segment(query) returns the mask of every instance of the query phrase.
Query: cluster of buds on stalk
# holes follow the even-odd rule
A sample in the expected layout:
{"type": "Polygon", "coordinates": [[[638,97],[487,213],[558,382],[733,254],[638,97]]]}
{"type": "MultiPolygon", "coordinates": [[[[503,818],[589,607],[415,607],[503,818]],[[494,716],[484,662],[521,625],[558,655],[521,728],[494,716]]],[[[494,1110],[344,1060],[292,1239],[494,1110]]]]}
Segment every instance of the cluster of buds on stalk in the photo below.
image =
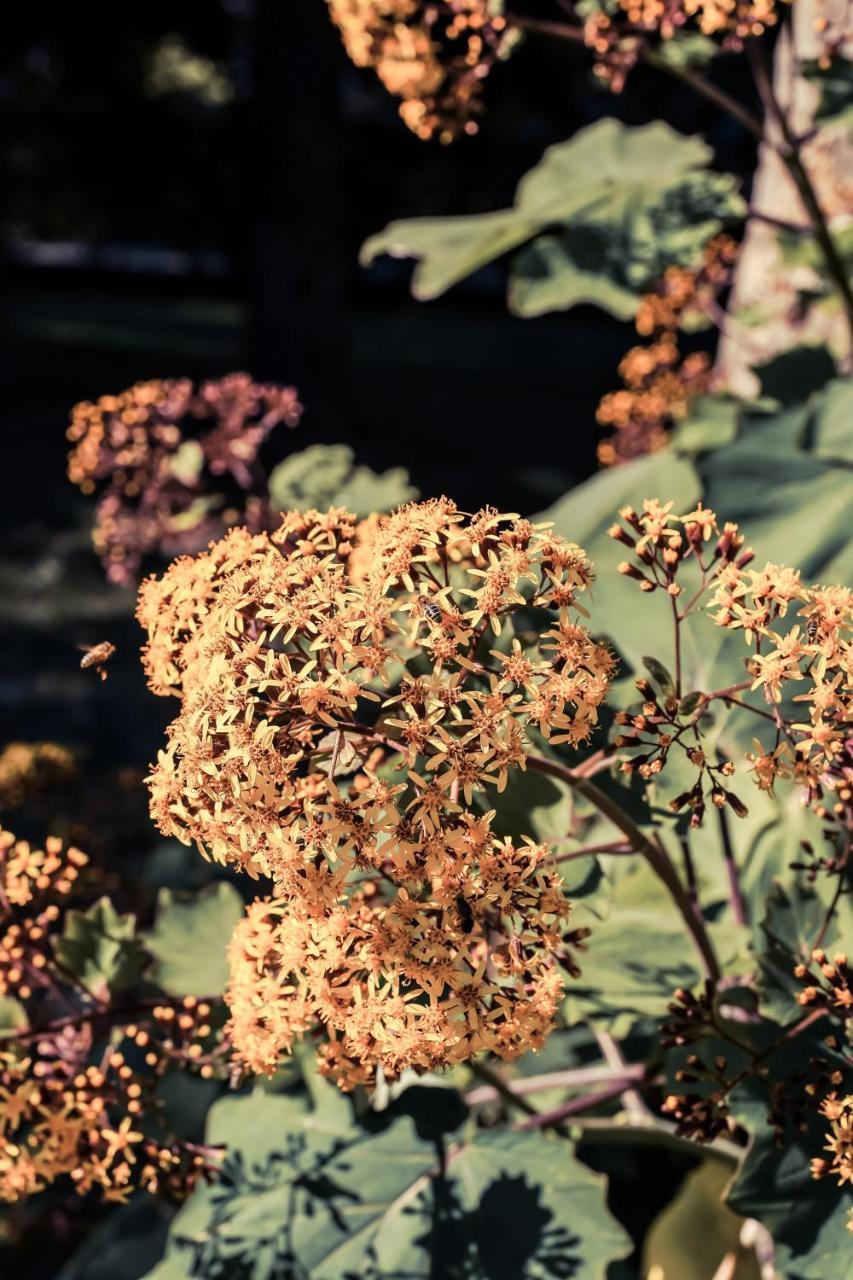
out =
{"type": "Polygon", "coordinates": [[[760,37],[778,22],[782,0],[608,0],[598,5],[585,7],[583,33],[584,42],[595,54],[595,74],[614,93],[623,91],[628,76],[646,49],[676,38],[681,34],[698,34],[717,41],[722,51],[740,51],[746,40],[760,37]]]}
{"type": "Polygon", "coordinates": [[[826,1010],[828,1014],[846,1023],[853,1019],[853,971],[848,962],[847,954],[839,951],[830,956],[821,948],[816,948],[811,952],[810,963],[799,963],[793,973],[803,987],[797,998],[799,1004],[805,1008],[826,1010]]]}
{"type": "Polygon", "coordinates": [[[620,520],[609,529],[610,537],[631,550],[634,559],[620,563],[617,571],[636,581],[643,592],[663,591],[670,600],[674,620],[677,664],[674,676],[656,657],[643,659],[651,678],[639,677],[634,683],[642,700],[638,708],[617,713],[615,746],[632,754],[620,764],[623,772],[649,781],[663,772],[674,749],[680,751],[697,771],[695,783],[668,803],[673,812],[690,809],[690,827],[702,825],[708,803],[720,810],[729,807],[738,818],[747,816],[747,807],[727,783],[735,772],[734,761],[709,756],[702,743],[709,704],[731,695],[731,690],[684,692],[680,663],[680,628],[706,591],[715,585],[732,565],[742,569],[754,558],[736,524],[725,524],[720,531],[715,513],[701,505],[682,517],[671,514],[672,502],[662,506],[657,500],[646,500],[640,513],[629,506],[620,510],[620,520]],[[682,604],[685,588],[680,577],[687,568],[700,578],[693,596],[682,604]]]}
{"type": "Polygon", "coordinates": [[[608,529],[609,536],[632,551],[633,560],[618,564],[618,572],[637,581],[642,591],[651,592],[660,589],[673,598],[681,596],[684,590],[677,577],[685,564],[698,565],[701,572],[701,590],[709,589],[729,564],[741,570],[754,559],[754,551],[744,546],[744,538],[736,524],[726,523],[719,529],[715,511],[700,505],[683,517],[672,514],[673,501],[662,505],[657,499],[646,499],[640,512],[629,506],[619,509],[619,520],[608,529]]]}
{"type": "Polygon", "coordinates": [[[603,397],[597,409],[597,421],[612,433],[598,445],[598,457],[602,465],[613,465],[666,447],[673,427],[685,417],[693,400],[711,386],[711,360],[705,351],[683,355],[679,346],[679,330],[697,319],[711,323],[718,314],[718,296],[730,284],[739,246],[729,235],[720,234],[707,243],[700,263],[694,267],[671,265],[640,303],[635,321],[637,332],[648,341],[629,350],[620,363],[619,372],[626,386],[603,397]]]}
{"type": "MultiPolygon", "coordinates": [[[[104,1200],[124,1202],[137,1188],[182,1197],[199,1177],[211,1174],[218,1154],[176,1137],[167,1128],[158,1091],[160,1081],[172,1067],[188,1068],[205,1079],[225,1072],[221,1019],[209,1002],[191,997],[170,1000],[142,977],[116,991],[74,964],[74,912],[69,910],[89,860],[85,854],[51,836],[41,850],[0,830],[0,992],[9,1029],[0,1034],[0,1199],[14,1203],[67,1178],[78,1194],[99,1193],[104,1200]]],[[[90,946],[82,945],[83,959],[121,945],[119,939],[99,935],[90,946]]]]}
{"type": "Polygon", "coordinates": [[[436,139],[447,144],[461,135],[474,135],[478,130],[476,115],[482,110],[481,97],[484,82],[496,61],[506,56],[517,34],[490,0],[327,0],[331,18],[341,33],[345,49],[356,67],[371,67],[388,92],[400,99],[399,114],[406,125],[422,140],[436,139]]]}

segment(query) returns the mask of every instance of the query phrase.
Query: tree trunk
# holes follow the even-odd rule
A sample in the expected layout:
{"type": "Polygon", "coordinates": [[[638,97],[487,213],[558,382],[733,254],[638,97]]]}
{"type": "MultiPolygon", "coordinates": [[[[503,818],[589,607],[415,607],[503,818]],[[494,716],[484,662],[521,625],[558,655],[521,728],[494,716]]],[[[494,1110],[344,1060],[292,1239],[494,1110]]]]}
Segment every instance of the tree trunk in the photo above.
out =
{"type": "MultiPolygon", "coordinates": [[[[822,282],[810,266],[793,265],[783,260],[775,220],[809,227],[808,217],[790,174],[772,145],[778,140],[778,128],[771,119],[764,124],[766,140],[761,147],[745,238],[738,262],[729,311],[730,329],[720,344],[716,370],[719,385],[745,396],[755,395],[760,384],[749,367],[802,344],[827,344],[842,369],[849,369],[851,356],[849,332],[844,312],[834,293],[829,304],[802,308],[798,297],[822,282]]],[[[819,13],[838,24],[846,22],[845,41],[853,44],[853,28],[847,15],[847,0],[800,0],[792,6],[791,27],[779,33],[773,75],[776,96],[787,114],[796,137],[812,131],[819,94],[818,87],[800,74],[800,65],[819,56],[822,43],[814,27],[819,13]]],[[[836,231],[853,219],[853,134],[845,120],[834,120],[819,126],[802,149],[803,160],[832,229],[836,231]]]]}

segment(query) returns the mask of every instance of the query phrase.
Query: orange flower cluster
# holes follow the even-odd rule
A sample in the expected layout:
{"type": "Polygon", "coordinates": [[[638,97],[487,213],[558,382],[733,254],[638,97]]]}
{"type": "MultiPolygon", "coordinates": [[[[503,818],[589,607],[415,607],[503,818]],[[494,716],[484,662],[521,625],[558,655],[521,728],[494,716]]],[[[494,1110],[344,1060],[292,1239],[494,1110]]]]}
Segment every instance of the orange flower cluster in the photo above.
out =
{"type": "Polygon", "coordinates": [[[181,1062],[211,1076],[217,1050],[206,1044],[212,1035],[210,1006],[189,998],[178,1007],[150,1002],[141,1006],[142,1019],[133,1024],[102,1001],[95,1003],[88,989],[57,959],[55,944],[61,932],[65,905],[88,858],[82,852],[51,837],[40,850],[0,828],[0,996],[5,998],[12,1028],[0,1034],[0,1200],[15,1201],[40,1191],[66,1175],[81,1195],[98,1188],[106,1200],[123,1200],[137,1187],[181,1193],[209,1166],[205,1155],[184,1142],[158,1141],[139,1127],[143,1114],[155,1107],[153,1088],[171,1064],[181,1062]]]}
{"type": "Polygon", "coordinates": [[[162,832],[199,845],[208,856],[274,879],[276,901],[256,906],[234,940],[230,1000],[235,1044],[248,1065],[270,1067],[298,1034],[319,1020],[328,1036],[324,1065],[346,1088],[382,1069],[455,1061],[487,1047],[506,1056],[542,1042],[561,989],[554,962],[576,938],[563,932],[568,906],[539,846],[499,840],[484,796],[526,765],[532,730],[558,742],[581,743],[592,731],[615,662],[571,615],[592,577],[585,553],[543,527],[487,508],[468,518],[446,499],[410,505],[370,523],[360,546],[354,517],[341,510],[288,515],[270,538],[235,533],[195,561],[179,560],[140,591],[139,618],[150,627],[146,663],[152,689],[179,694],[183,704],[150,781],[153,815],[162,832]],[[522,621],[530,609],[551,620],[531,631],[522,621]]]}
{"type": "Polygon", "coordinates": [[[672,426],[684,418],[694,398],[708,390],[711,378],[711,361],[704,351],[681,357],[676,332],[687,319],[712,312],[719,291],[728,284],[739,246],[727,234],[714,237],[705,248],[702,262],[696,269],[669,266],[653,291],[642,299],[636,317],[637,332],[653,340],[647,345],[631,348],[618,367],[626,388],[603,396],[596,414],[599,423],[614,433],[597,447],[600,464],[611,465],[666,447],[672,426]]]}
{"type": "Polygon", "coordinates": [[[586,15],[583,27],[585,43],[594,53],[596,59],[595,72],[614,92],[620,92],[649,39],[669,40],[686,30],[699,31],[703,36],[719,39],[723,50],[739,51],[746,39],[758,37],[778,22],[778,0],[609,0],[586,15]]]}
{"type": "Polygon", "coordinates": [[[401,99],[400,114],[406,125],[421,138],[450,142],[461,133],[474,134],[478,128],[473,116],[481,109],[479,100],[484,80],[508,46],[510,30],[488,0],[327,0],[333,22],[340,30],[347,53],[357,67],[372,67],[387,91],[401,99]]]}
{"type": "Polygon", "coordinates": [[[231,1032],[239,1058],[253,1072],[272,1072],[297,1038],[320,1024],[326,1037],[319,1051],[320,1068],[345,1089],[374,1082],[377,1069],[393,1080],[407,1067],[426,1071],[464,1062],[487,1050],[507,1059],[543,1046],[563,993],[563,979],[553,959],[561,955],[571,968],[568,947],[582,939],[565,931],[570,908],[558,878],[544,867],[545,848],[495,838],[487,815],[478,819],[467,813],[458,827],[429,842],[429,852],[407,871],[389,868],[385,887],[370,879],[337,906],[284,898],[254,903],[235,933],[230,950],[232,977],[228,998],[232,1013],[231,1032]]]}
{"type": "MultiPolygon", "coordinates": [[[[813,1178],[836,1177],[841,1187],[848,1183],[853,1187],[853,1094],[842,1097],[832,1094],[820,1105],[820,1112],[829,1122],[829,1128],[824,1149],[829,1156],[814,1158],[810,1163],[813,1178]]],[[[853,1208],[850,1209],[847,1221],[848,1230],[853,1231],[853,1208]]]]}
{"type": "Polygon", "coordinates": [[[75,761],[71,751],[57,743],[48,741],[31,743],[11,742],[0,753],[0,808],[17,808],[29,800],[71,780],[75,773],[75,761]]]}
{"type": "Polygon", "coordinates": [[[772,751],[758,750],[750,757],[759,788],[771,790],[777,777],[787,778],[806,788],[810,802],[822,816],[831,817],[849,829],[853,814],[853,589],[839,585],[807,586],[800,581],[799,571],[769,563],[758,571],[734,564],[721,573],[711,604],[717,624],[733,630],[741,630],[754,652],[748,663],[754,689],[761,689],[779,717],[778,741],[772,751]],[[804,705],[801,713],[782,717],[778,707],[787,698],[804,705]],[[805,621],[785,628],[779,626],[794,603],[799,604],[798,616],[805,621]]]}
{"type": "Polygon", "coordinates": [[[258,450],[277,425],[297,426],[302,411],[294,388],[256,384],[243,372],[195,387],[189,379],[157,380],[138,384],[121,394],[75,405],[67,435],[73,446],[68,459],[68,478],[87,495],[101,489],[93,541],[111,581],[125,585],[133,580],[144,556],[157,549],[172,555],[183,549],[196,549],[238,517],[263,528],[270,520],[264,504],[265,484],[256,465],[258,450]],[[249,496],[242,514],[226,508],[216,489],[226,477],[249,496]]]}

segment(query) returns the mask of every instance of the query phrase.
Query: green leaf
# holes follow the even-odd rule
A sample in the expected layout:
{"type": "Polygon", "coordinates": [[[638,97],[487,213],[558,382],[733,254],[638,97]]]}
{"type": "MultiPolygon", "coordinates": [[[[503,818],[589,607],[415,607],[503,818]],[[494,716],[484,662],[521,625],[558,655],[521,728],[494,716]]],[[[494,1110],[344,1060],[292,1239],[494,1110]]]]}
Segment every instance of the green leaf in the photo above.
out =
{"type": "Polygon", "coordinates": [[[373,472],[369,467],[359,465],[355,467],[334,499],[334,505],[343,506],[357,516],[362,518],[374,513],[386,512],[418,497],[418,490],[410,485],[408,472],[402,467],[391,468],[381,474],[373,472]]]}
{"type": "Polygon", "coordinates": [[[435,298],[479,268],[525,245],[513,262],[509,291],[509,306],[520,315],[532,316],[590,301],[624,319],[633,314],[639,294],[670,264],[690,265],[725,219],[742,216],[744,208],[732,177],[708,172],[711,152],[700,139],[684,137],[662,122],[631,129],[612,119],[604,119],[580,131],[568,141],[548,148],[540,161],[519,183],[512,208],[486,214],[435,219],[421,218],[394,222],[364,244],[360,260],[366,266],[382,253],[417,259],[411,292],[421,301],[435,298]]]}
{"type": "Polygon", "coordinates": [[[598,237],[588,236],[585,247],[581,234],[567,235],[562,236],[542,235],[520,250],[513,260],[508,291],[508,306],[513,313],[525,318],[531,318],[556,310],[565,310],[582,303],[596,304],[616,317],[627,320],[632,318],[636,311],[637,295],[605,274],[604,245],[598,237]]]}
{"type": "Polygon", "coordinates": [[[567,784],[547,777],[531,769],[515,770],[509,774],[505,790],[500,795],[493,787],[477,795],[477,804],[483,811],[496,810],[496,815],[492,825],[496,835],[518,839],[527,835],[538,841],[553,841],[567,835],[570,827],[572,808],[571,791],[567,784]]]}
{"type": "Polygon", "coordinates": [[[722,1202],[731,1174],[730,1169],[720,1160],[706,1160],[688,1174],[677,1195],[652,1224],[643,1246],[643,1275],[651,1275],[656,1268],[662,1277],[671,1277],[675,1280],[707,1280],[716,1275],[725,1255],[735,1254],[735,1270],[724,1272],[734,1280],[761,1280],[755,1251],[741,1246],[739,1236],[744,1221],[722,1202]]]}
{"type": "MultiPolygon", "coordinates": [[[[410,1118],[401,1114],[378,1134],[324,1120],[322,1113],[307,1112],[299,1099],[255,1092],[247,1096],[222,1100],[211,1110],[207,1142],[229,1146],[221,1177],[214,1186],[198,1188],[173,1222],[168,1253],[148,1280],[175,1280],[176,1276],[239,1274],[242,1280],[271,1280],[287,1274],[310,1280],[346,1280],[351,1277],[442,1277],[449,1280],[486,1280],[502,1274],[540,1280],[571,1274],[603,1280],[610,1262],[630,1252],[630,1241],[605,1208],[605,1181],[576,1160],[568,1143],[537,1133],[484,1133],[472,1128],[445,1140],[443,1170],[434,1141],[420,1140],[410,1118]]],[[[435,1098],[448,1090],[419,1090],[418,1115],[435,1098]]]]}
{"type": "Polygon", "coordinates": [[[217,996],[224,990],[229,975],[226,950],[232,931],[243,914],[243,902],[237,890],[229,883],[222,881],[189,895],[178,895],[169,889],[162,889],[158,896],[154,925],[143,944],[155,961],[147,974],[162,990],[172,995],[217,996]]]}
{"type": "Polygon", "coordinates": [[[816,1181],[811,1177],[810,1160],[821,1153],[826,1129],[813,1107],[807,1132],[787,1132],[782,1143],[777,1142],[774,1132],[761,1120],[761,1108],[752,1103],[738,1113],[738,1118],[756,1131],[746,1158],[728,1196],[727,1203],[737,1214],[758,1219],[769,1230],[774,1242],[776,1272],[787,1280],[828,1280],[849,1274],[851,1238],[847,1225],[850,1202],[849,1193],[830,1179],[816,1181]]]}
{"type": "Polygon", "coordinates": [[[674,433],[674,442],[679,450],[686,453],[697,453],[720,448],[729,443],[736,437],[739,414],[744,405],[730,394],[721,393],[699,396],[692,403],[687,417],[674,433]]]}
{"type": "Polygon", "coordinates": [[[186,440],[178,448],[169,461],[169,469],[174,477],[182,484],[189,487],[195,484],[198,480],[204,465],[204,455],[200,444],[194,440],[186,440]]]}
{"type": "Polygon", "coordinates": [[[820,458],[831,459],[853,464],[853,378],[832,380],[827,386],[814,416],[813,430],[813,452],[820,458]]]}
{"type": "Polygon", "coordinates": [[[78,979],[92,995],[102,999],[108,992],[116,992],[132,986],[139,978],[145,963],[145,955],[136,933],[136,922],[133,914],[119,915],[108,897],[102,897],[84,911],[72,910],[67,912],[62,935],[54,942],[57,960],[78,979]]]}
{"type": "Polygon", "coordinates": [[[661,901],[654,907],[615,907],[604,923],[594,924],[587,948],[581,959],[582,975],[568,984],[566,1007],[569,1021],[588,1019],[604,1025],[617,1037],[625,1036],[637,1021],[644,1018],[660,1019],[676,987],[693,988],[700,979],[697,957],[673,908],[661,901]]]}
{"type": "Polygon", "coordinates": [[[618,573],[617,564],[626,558],[625,548],[606,535],[619,508],[624,505],[641,506],[644,498],[657,497],[664,501],[677,496],[680,510],[689,511],[701,497],[701,484],[694,465],[670,451],[664,451],[602,472],[574,490],[538,518],[552,521],[556,532],[584,547],[595,565],[596,579],[592,594],[591,627],[596,634],[607,636],[635,671],[639,669],[644,654],[662,651],[662,639],[671,644],[671,614],[666,601],[643,597],[636,582],[618,573]],[[630,618],[630,627],[625,626],[625,618],[630,618]]]}
{"type": "Polygon", "coordinates": [[[820,98],[815,115],[815,122],[821,124],[851,124],[853,120],[853,67],[844,52],[839,52],[826,67],[815,60],[804,64],[803,73],[820,91],[820,98]]]}
{"type": "Polygon", "coordinates": [[[660,42],[655,52],[655,61],[678,68],[693,67],[705,67],[720,52],[720,47],[713,39],[698,32],[680,30],[672,37],[660,42]]]}
{"type": "Polygon", "coordinates": [[[849,895],[841,895],[829,924],[824,932],[823,927],[832,906],[826,892],[794,882],[777,881],[767,900],[766,913],[761,923],[758,954],[761,976],[762,1009],[767,1015],[784,1024],[802,1015],[803,1010],[796,998],[804,986],[793,975],[794,966],[802,962],[809,963],[812,949],[819,944],[830,952],[838,945],[848,945],[853,933],[853,909],[849,895]]]}
{"type": "Polygon", "coordinates": [[[379,474],[364,466],[354,464],[354,453],[347,445],[323,445],[317,444],[288,457],[273,470],[269,477],[270,501],[278,511],[315,509],[324,510],[332,506],[343,506],[362,518],[375,512],[383,512],[417,497],[419,492],[410,485],[407,471],[398,467],[379,474]]]}
{"type": "Polygon", "coordinates": [[[57,1280],[140,1280],[161,1255],[166,1243],[167,1219],[153,1197],[143,1194],[117,1207],[91,1231],[83,1244],[60,1271],[57,1280]]]}
{"type": "Polygon", "coordinates": [[[397,258],[418,258],[412,282],[412,294],[419,301],[432,300],[481,267],[514,249],[533,235],[540,225],[535,219],[522,217],[514,208],[496,213],[435,219],[421,218],[395,221],[365,242],[360,255],[361,264],[368,267],[381,253],[397,258]]]}
{"type": "Polygon", "coordinates": [[[647,655],[643,657],[642,661],[653,682],[665,698],[673,697],[675,693],[675,685],[674,680],[668,669],[656,658],[647,655]]]}
{"type": "Polygon", "coordinates": [[[16,998],[3,994],[0,998],[0,1031],[13,1031],[28,1025],[28,1017],[24,1007],[16,998]]]}

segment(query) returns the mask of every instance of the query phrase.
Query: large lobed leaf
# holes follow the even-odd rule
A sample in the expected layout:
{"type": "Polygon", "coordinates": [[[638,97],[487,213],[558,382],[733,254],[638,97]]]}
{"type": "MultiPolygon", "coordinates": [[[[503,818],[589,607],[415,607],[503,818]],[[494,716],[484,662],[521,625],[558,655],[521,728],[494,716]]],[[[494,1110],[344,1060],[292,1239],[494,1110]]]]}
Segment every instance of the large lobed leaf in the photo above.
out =
{"type": "Polygon", "coordinates": [[[787,1132],[781,1142],[762,1120],[763,1107],[752,1099],[743,1099],[735,1114],[753,1133],[750,1150],[729,1192],[727,1203],[737,1214],[758,1219],[768,1230],[774,1240],[776,1273],[785,1280],[833,1280],[850,1275],[851,1236],[846,1224],[851,1205],[849,1192],[830,1179],[817,1182],[811,1177],[810,1160],[821,1153],[825,1130],[815,1112],[806,1132],[787,1132]]]}
{"type": "Polygon", "coordinates": [[[661,121],[633,129],[608,118],[581,130],[568,141],[548,148],[539,163],[520,181],[512,208],[487,214],[441,218],[419,218],[394,222],[363,245],[361,260],[367,265],[380,254],[418,259],[411,292],[420,300],[432,299],[488,263],[520,248],[511,267],[509,306],[518,315],[532,316],[590,301],[621,318],[629,318],[636,309],[637,297],[669,265],[694,263],[706,242],[727,219],[742,216],[743,206],[732,177],[709,172],[710,150],[700,139],[684,137],[661,121]]]}
{"type": "MultiPolygon", "coordinates": [[[[218,1183],[198,1189],[173,1221],[167,1254],[147,1280],[186,1280],[198,1276],[240,1275],[241,1280],[272,1280],[291,1275],[310,1280],[348,1280],[355,1277],[443,1277],[447,1280],[576,1277],[580,1280],[604,1280],[609,1263],[629,1253],[630,1241],[605,1208],[605,1181],[576,1160],[568,1143],[536,1133],[464,1133],[447,1141],[442,1158],[434,1142],[420,1139],[410,1117],[400,1116],[381,1132],[372,1134],[344,1122],[339,1112],[307,1111],[301,1099],[258,1092],[217,1102],[209,1117],[208,1142],[228,1144],[228,1154],[218,1183]]],[[[451,1090],[420,1090],[438,1097],[451,1090]]]]}

